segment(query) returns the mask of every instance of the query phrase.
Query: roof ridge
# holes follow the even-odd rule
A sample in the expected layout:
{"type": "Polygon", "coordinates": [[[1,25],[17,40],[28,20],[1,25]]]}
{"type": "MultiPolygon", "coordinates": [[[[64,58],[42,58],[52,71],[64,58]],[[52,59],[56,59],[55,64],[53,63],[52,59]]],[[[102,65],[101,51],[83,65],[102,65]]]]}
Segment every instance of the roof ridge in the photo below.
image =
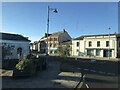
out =
{"type": "Polygon", "coordinates": [[[0,37],[0,39],[5,40],[10,40],[23,41],[31,41],[27,39],[29,38],[27,38],[20,34],[16,34],[8,33],[0,32],[1,35],[2,33],[2,37],[0,37]]]}
{"type": "Polygon", "coordinates": [[[116,33],[108,34],[110,33],[106,34],[101,34],[89,35],[84,35],[74,38],[74,40],[82,38],[80,39],[83,39],[84,37],[88,37],[97,36],[101,36],[114,35],[119,36],[120,34],[120,33],[116,33]]]}

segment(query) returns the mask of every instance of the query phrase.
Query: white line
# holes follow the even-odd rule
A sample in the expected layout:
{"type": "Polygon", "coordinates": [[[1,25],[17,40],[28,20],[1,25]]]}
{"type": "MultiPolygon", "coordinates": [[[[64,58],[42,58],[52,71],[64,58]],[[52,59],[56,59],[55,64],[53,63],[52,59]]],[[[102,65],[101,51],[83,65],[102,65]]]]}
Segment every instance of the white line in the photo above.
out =
{"type": "Polygon", "coordinates": [[[115,73],[106,73],[109,75],[115,75],[115,73]]]}
{"type": "Polygon", "coordinates": [[[87,88],[89,88],[88,84],[85,84],[87,88]]]}
{"type": "Polygon", "coordinates": [[[77,68],[80,69],[82,68],[77,68]]]}
{"type": "Polygon", "coordinates": [[[99,71],[99,73],[103,74],[104,73],[105,75],[105,72],[99,71]]]}
{"type": "Polygon", "coordinates": [[[97,72],[94,70],[89,70],[92,72],[97,72]]]}
{"type": "Polygon", "coordinates": [[[88,69],[83,69],[86,71],[88,71],[88,69]]]}

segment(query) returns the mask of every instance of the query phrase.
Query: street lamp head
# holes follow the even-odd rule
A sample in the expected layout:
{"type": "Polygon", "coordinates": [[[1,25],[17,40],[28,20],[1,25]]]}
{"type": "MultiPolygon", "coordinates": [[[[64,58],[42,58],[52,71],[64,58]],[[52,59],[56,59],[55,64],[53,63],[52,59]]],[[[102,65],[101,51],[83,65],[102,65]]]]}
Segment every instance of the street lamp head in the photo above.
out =
{"type": "Polygon", "coordinates": [[[56,9],[52,12],[57,13],[58,13],[57,9],[56,9]]]}

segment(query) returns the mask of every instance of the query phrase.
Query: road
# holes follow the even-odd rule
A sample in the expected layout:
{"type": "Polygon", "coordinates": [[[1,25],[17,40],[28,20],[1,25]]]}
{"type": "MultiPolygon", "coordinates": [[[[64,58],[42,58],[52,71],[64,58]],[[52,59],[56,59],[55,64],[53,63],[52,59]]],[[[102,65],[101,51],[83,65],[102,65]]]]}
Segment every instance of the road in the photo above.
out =
{"type": "Polygon", "coordinates": [[[80,59],[74,60],[70,58],[68,58],[70,59],[63,62],[68,63],[71,65],[75,66],[73,70],[76,71],[84,73],[85,77],[85,84],[87,88],[118,88],[118,78],[120,77],[119,74],[119,69],[118,69],[119,67],[118,62],[108,61],[91,61],[93,62],[86,60],[84,60],[84,61],[80,59]]]}
{"type": "Polygon", "coordinates": [[[116,76],[108,76],[104,75],[92,74],[85,74],[85,84],[87,84],[89,88],[118,88],[118,77],[116,76]]]}

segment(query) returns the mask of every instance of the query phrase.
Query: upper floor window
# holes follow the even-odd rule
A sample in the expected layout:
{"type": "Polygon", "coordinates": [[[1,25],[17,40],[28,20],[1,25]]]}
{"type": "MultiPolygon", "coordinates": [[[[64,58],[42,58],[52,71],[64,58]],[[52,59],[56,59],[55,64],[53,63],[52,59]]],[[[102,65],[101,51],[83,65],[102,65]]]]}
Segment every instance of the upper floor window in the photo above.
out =
{"type": "Polygon", "coordinates": [[[52,43],[50,43],[50,47],[52,47],[52,43]]]}
{"type": "Polygon", "coordinates": [[[77,48],[79,46],[79,42],[77,42],[77,48]]]}
{"type": "Polygon", "coordinates": [[[50,41],[52,41],[52,38],[50,38],[50,41]]]}
{"type": "Polygon", "coordinates": [[[106,47],[109,47],[109,41],[106,41],[106,47]]]}
{"type": "Polygon", "coordinates": [[[100,41],[97,41],[97,47],[100,47],[100,41]]]}
{"type": "Polygon", "coordinates": [[[57,38],[54,38],[54,41],[57,41],[57,38]]]}
{"type": "Polygon", "coordinates": [[[89,42],[89,47],[91,47],[92,46],[92,42],[90,40],[89,42]]]}

